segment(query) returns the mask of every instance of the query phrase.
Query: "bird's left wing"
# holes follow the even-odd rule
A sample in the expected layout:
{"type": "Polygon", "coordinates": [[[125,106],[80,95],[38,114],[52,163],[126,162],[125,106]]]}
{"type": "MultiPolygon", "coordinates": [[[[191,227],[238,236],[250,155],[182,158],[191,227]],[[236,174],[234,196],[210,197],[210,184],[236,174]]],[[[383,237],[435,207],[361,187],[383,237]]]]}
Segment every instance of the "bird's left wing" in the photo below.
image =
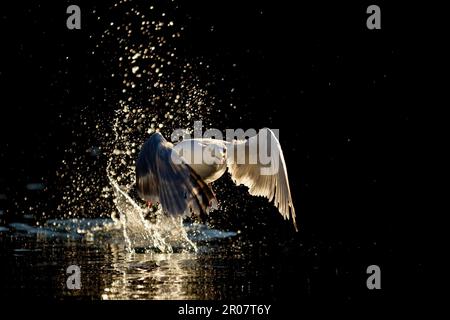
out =
{"type": "Polygon", "coordinates": [[[172,147],[171,143],[167,142],[161,134],[155,132],[144,144],[139,155],[136,166],[136,183],[139,195],[144,199],[161,203],[164,210],[171,215],[183,215],[188,214],[192,211],[201,216],[205,215],[211,206],[216,206],[217,202],[213,193],[209,187],[194,171],[183,159],[179,157],[172,147]]]}

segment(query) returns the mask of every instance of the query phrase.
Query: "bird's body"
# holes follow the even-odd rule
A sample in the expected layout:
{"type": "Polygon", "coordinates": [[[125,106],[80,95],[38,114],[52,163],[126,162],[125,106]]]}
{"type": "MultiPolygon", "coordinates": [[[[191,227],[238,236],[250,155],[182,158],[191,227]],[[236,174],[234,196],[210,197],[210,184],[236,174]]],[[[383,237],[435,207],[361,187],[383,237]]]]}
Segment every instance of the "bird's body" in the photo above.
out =
{"type": "Polygon", "coordinates": [[[211,139],[186,139],[174,146],[174,149],[180,157],[182,157],[199,176],[207,183],[211,183],[218,179],[226,172],[227,166],[226,158],[227,142],[221,140],[211,139]],[[212,163],[208,163],[203,155],[207,154],[207,159],[215,157],[219,160],[212,163]],[[196,154],[201,154],[202,161],[195,161],[196,154]]]}
{"type": "Polygon", "coordinates": [[[211,183],[220,178],[228,169],[234,182],[238,185],[242,184],[248,186],[250,195],[263,196],[273,202],[285,219],[291,218],[296,229],[295,212],[291,197],[286,167],[283,154],[278,140],[270,129],[261,129],[259,134],[246,140],[240,140],[226,141],[214,139],[187,139],[175,145],[168,142],[159,132],[152,134],[142,147],[136,166],[136,180],[138,192],[143,199],[153,202],[160,202],[164,210],[171,215],[184,215],[193,212],[201,215],[207,213],[211,207],[216,208],[218,204],[210,187],[211,183]],[[263,151],[267,153],[266,157],[261,156],[263,151]]]}

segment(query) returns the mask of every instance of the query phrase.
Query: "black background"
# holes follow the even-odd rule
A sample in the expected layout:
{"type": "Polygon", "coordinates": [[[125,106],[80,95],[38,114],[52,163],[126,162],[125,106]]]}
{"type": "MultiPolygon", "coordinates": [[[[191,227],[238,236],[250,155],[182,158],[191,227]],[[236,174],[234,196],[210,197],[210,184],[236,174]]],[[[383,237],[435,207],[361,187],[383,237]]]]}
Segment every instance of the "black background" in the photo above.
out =
{"type": "MultiPolygon", "coordinates": [[[[210,61],[214,72],[227,78],[223,85],[210,91],[225,102],[231,100],[229,89],[235,88],[232,99],[239,107],[240,113],[223,111],[230,128],[270,127],[279,129],[298,217],[299,233],[293,234],[291,226],[270,210],[256,223],[251,214],[223,217],[233,225],[249,226],[249,238],[264,238],[272,241],[274,254],[288,264],[289,259],[299,259],[298,243],[321,244],[320,258],[325,266],[341,265],[352,273],[347,279],[317,278],[316,295],[325,297],[348,293],[354,299],[380,299],[422,294],[424,266],[424,233],[420,211],[420,176],[416,169],[421,157],[421,120],[412,106],[421,99],[418,84],[422,79],[417,42],[418,30],[410,23],[411,15],[406,6],[378,3],[382,10],[382,30],[367,30],[366,23],[368,2],[353,3],[229,1],[194,1],[181,4],[175,20],[186,26],[183,53],[186,57],[204,57],[210,61]],[[377,263],[383,271],[383,291],[369,293],[360,279],[365,279],[365,267],[377,263]],[[292,249],[280,252],[280,245],[292,249]]],[[[82,10],[82,31],[68,31],[65,26],[67,2],[43,3],[20,1],[11,5],[1,4],[1,37],[0,88],[2,95],[0,119],[0,191],[9,197],[1,203],[8,211],[7,220],[16,220],[14,211],[26,193],[24,186],[29,181],[43,180],[48,187],[38,200],[49,211],[57,204],[56,170],[65,149],[74,139],[70,119],[77,117],[86,104],[92,112],[108,112],[111,106],[102,104],[105,90],[118,90],[102,62],[103,57],[90,55],[93,44],[88,35],[100,28],[90,11],[107,12],[108,5],[89,1],[78,2],[82,10]]],[[[278,298],[293,297],[289,292],[298,282],[287,276],[298,272],[288,268],[279,286],[278,298]]],[[[244,199],[250,209],[264,201],[244,199]]],[[[216,216],[218,226],[225,222],[216,216]]],[[[85,143],[77,137],[79,145],[85,143]]]]}

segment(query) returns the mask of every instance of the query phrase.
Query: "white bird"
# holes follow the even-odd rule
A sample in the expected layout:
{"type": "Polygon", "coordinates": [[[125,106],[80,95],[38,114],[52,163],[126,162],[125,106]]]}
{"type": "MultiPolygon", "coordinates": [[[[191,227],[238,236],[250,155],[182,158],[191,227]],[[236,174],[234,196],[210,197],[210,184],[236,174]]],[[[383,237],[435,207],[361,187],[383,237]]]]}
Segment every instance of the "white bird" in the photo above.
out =
{"type": "Polygon", "coordinates": [[[273,202],[285,220],[291,218],[297,231],[295,211],[292,200],[284,156],[279,142],[272,130],[266,128],[260,130],[258,134],[246,140],[225,141],[216,139],[186,139],[175,145],[169,142],[158,132],[153,133],[143,145],[136,164],[136,183],[139,196],[150,203],[160,203],[164,211],[168,214],[174,216],[186,215],[194,213],[201,216],[207,214],[211,208],[217,208],[217,201],[211,187],[211,183],[218,179],[228,170],[235,184],[248,186],[250,195],[266,197],[273,202]]]}

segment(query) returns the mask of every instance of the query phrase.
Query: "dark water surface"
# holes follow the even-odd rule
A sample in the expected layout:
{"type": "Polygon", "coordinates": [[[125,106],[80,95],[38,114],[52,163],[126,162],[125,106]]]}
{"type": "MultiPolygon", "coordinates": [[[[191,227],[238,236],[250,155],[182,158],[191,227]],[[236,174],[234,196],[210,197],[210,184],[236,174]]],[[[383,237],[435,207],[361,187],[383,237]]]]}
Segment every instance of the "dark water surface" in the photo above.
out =
{"type": "MultiPolygon", "coordinates": [[[[197,244],[198,252],[159,253],[137,248],[133,253],[127,250],[120,228],[88,232],[84,228],[72,229],[57,227],[36,228],[25,224],[11,224],[0,231],[0,258],[2,262],[1,282],[4,296],[25,296],[51,298],[112,299],[199,299],[203,300],[260,298],[273,300],[320,296],[333,297],[346,301],[360,298],[365,289],[365,251],[373,257],[377,253],[376,244],[365,248],[358,246],[350,248],[341,243],[330,246],[320,241],[306,243],[298,242],[288,242],[276,244],[246,239],[244,235],[210,229],[203,225],[194,232],[188,230],[188,235],[197,244]],[[67,277],[66,270],[69,265],[78,265],[81,269],[81,290],[69,290],[66,285],[67,277]]],[[[113,225],[110,219],[91,220],[92,225],[113,225]]]]}

